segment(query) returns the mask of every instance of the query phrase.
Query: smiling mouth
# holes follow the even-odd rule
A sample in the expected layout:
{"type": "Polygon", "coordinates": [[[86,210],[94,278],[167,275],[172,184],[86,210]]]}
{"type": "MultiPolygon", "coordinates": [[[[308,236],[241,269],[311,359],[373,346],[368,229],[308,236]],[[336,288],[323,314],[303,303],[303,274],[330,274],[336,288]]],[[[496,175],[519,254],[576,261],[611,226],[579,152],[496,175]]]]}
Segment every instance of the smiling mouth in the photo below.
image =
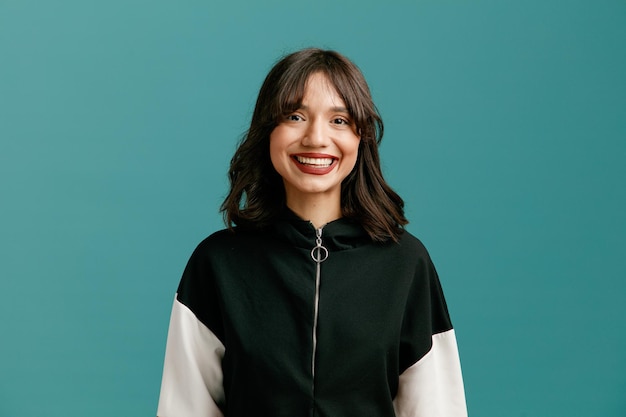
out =
{"type": "Polygon", "coordinates": [[[316,168],[328,168],[337,160],[333,158],[317,158],[307,157],[296,155],[295,154],[294,159],[300,164],[316,168]]]}

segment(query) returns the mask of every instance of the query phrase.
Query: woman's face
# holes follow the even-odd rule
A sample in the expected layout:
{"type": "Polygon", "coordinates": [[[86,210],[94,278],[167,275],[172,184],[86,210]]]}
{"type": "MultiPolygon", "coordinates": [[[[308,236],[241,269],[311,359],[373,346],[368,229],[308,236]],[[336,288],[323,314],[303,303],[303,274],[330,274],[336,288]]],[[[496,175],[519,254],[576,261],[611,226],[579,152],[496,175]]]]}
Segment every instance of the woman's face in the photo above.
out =
{"type": "Polygon", "coordinates": [[[360,138],[356,133],[354,123],[350,117],[345,105],[333,86],[323,73],[314,73],[307,81],[301,107],[283,119],[270,134],[270,155],[273,166],[283,179],[288,204],[297,200],[315,196],[331,197],[332,202],[336,197],[336,203],[340,205],[341,182],[350,174],[356,163],[360,138]]]}

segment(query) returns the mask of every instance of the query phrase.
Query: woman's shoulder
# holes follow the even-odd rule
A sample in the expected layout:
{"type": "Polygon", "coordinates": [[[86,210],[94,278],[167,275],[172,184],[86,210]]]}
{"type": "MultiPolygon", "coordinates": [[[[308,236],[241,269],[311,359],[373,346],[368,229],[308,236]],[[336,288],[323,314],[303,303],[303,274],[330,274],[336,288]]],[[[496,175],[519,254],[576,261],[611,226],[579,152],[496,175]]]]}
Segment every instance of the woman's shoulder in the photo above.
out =
{"type": "Polygon", "coordinates": [[[398,243],[402,246],[410,250],[418,252],[428,254],[427,250],[421,239],[420,239],[410,232],[405,229],[400,236],[398,243]]]}
{"type": "Polygon", "coordinates": [[[244,229],[237,227],[220,229],[212,233],[201,241],[197,246],[196,251],[218,253],[225,249],[253,244],[257,244],[262,237],[258,231],[244,229]]]}

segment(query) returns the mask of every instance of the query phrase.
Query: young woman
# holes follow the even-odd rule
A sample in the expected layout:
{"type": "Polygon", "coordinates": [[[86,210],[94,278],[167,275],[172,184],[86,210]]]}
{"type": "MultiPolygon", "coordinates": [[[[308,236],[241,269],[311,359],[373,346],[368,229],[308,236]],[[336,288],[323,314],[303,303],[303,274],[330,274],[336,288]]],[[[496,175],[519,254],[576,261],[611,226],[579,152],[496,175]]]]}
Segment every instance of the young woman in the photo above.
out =
{"type": "Polygon", "coordinates": [[[249,129],[230,163],[230,191],[222,206],[228,228],[210,235],[192,254],[179,285],[170,322],[158,415],[162,417],[322,416],[327,417],[466,416],[465,398],[455,336],[435,269],[422,243],[404,230],[403,200],[383,181],[377,147],[384,129],[361,71],[346,58],[335,52],[309,48],[286,56],[271,69],[261,88],[249,129]]]}

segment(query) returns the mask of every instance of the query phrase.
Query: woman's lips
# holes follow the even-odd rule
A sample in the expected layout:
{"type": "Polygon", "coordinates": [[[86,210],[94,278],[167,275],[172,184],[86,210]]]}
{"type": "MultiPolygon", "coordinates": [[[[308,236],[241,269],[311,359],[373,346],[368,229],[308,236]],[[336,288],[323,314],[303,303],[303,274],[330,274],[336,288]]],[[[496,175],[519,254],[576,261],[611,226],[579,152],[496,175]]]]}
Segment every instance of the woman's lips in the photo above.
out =
{"type": "Polygon", "coordinates": [[[307,154],[295,154],[291,156],[297,167],[304,173],[316,175],[323,175],[328,173],[333,170],[338,159],[332,155],[322,154],[313,154],[309,153],[307,154]]]}

